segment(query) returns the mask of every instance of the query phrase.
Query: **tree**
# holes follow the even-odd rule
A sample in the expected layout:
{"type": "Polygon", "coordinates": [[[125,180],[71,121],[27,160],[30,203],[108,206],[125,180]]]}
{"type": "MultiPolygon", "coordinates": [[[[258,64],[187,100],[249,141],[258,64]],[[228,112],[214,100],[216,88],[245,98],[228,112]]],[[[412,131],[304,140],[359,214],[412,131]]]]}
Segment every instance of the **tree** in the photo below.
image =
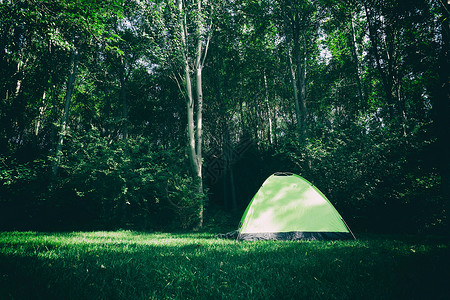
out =
{"type": "MultiPolygon", "coordinates": [[[[61,38],[66,38],[65,42],[70,50],[70,72],[67,81],[64,109],[61,121],[61,126],[56,148],[55,157],[55,161],[52,170],[53,176],[57,175],[58,169],[61,162],[62,150],[64,139],[67,133],[67,124],[69,115],[70,105],[74,89],[79,60],[79,54],[81,43],[87,44],[95,42],[105,42],[105,36],[107,33],[104,26],[109,16],[109,12],[114,12],[103,6],[106,4],[90,3],[83,3],[82,5],[62,2],[59,9],[64,11],[67,17],[67,24],[62,23],[59,29],[61,32],[61,38]],[[66,36],[70,36],[69,40],[66,36]]],[[[112,0],[110,4],[116,9],[115,13],[119,13],[120,5],[120,1],[112,0]]],[[[52,14],[48,7],[44,7],[44,14],[52,14]]],[[[114,36],[108,39],[114,41],[114,36]]]]}
{"type": "Polygon", "coordinates": [[[450,212],[450,141],[448,131],[450,127],[450,87],[449,83],[450,75],[450,23],[449,19],[450,15],[450,3],[439,1],[438,6],[439,7],[440,35],[441,40],[438,59],[438,84],[436,88],[435,111],[435,116],[438,140],[437,143],[438,149],[437,154],[443,159],[439,163],[439,170],[441,177],[441,192],[447,213],[447,226],[449,226],[450,212]]]}
{"type": "Polygon", "coordinates": [[[316,44],[317,32],[316,34],[317,26],[315,18],[316,11],[315,4],[311,1],[290,2],[286,1],[280,3],[282,13],[284,21],[284,32],[286,39],[288,50],[289,73],[291,80],[293,93],[295,104],[295,111],[297,118],[297,124],[300,138],[304,140],[307,138],[307,93],[306,95],[307,80],[308,56],[311,55],[310,50],[311,46],[316,44]]]}
{"type": "MultiPolygon", "coordinates": [[[[178,27],[181,40],[180,48],[184,69],[183,79],[185,87],[187,115],[188,147],[188,154],[192,170],[199,193],[203,193],[202,158],[203,120],[203,102],[202,71],[204,66],[212,31],[211,24],[207,24],[203,10],[202,0],[197,0],[195,8],[191,7],[189,12],[189,3],[185,4],[183,0],[177,0],[178,12],[178,19],[179,23],[178,27]],[[192,58],[189,43],[187,16],[193,14],[194,32],[195,38],[193,42],[196,46],[192,58]],[[193,92],[191,76],[191,65],[195,73],[196,101],[195,101],[193,92]],[[196,110],[196,121],[194,124],[194,110],[196,110]]],[[[203,205],[201,204],[199,210],[199,218],[198,227],[202,228],[203,222],[203,205]]]]}
{"type": "MultiPolygon", "coordinates": [[[[203,108],[204,104],[203,83],[203,71],[212,34],[212,3],[202,0],[189,1],[177,0],[176,2],[168,1],[157,3],[149,2],[141,4],[145,13],[147,30],[155,29],[158,34],[153,38],[157,45],[158,58],[157,62],[159,70],[163,70],[176,82],[185,101],[187,133],[187,153],[190,166],[190,171],[197,193],[203,194],[203,178],[202,171],[203,157],[202,153],[203,137],[203,108]]],[[[203,224],[203,214],[204,208],[203,203],[198,203],[198,223],[196,227],[200,228],[203,224]]],[[[149,30],[147,35],[151,35],[149,30]]]]}
{"type": "Polygon", "coordinates": [[[70,63],[71,67],[71,72],[69,76],[68,76],[66,92],[64,109],[63,114],[61,121],[61,127],[57,143],[56,150],[56,155],[55,153],[56,158],[52,170],[53,176],[57,176],[58,169],[61,162],[62,150],[64,139],[67,133],[67,125],[69,114],[70,104],[74,90],[75,82],[77,74],[78,62],[78,50],[75,45],[71,55],[70,63]]]}

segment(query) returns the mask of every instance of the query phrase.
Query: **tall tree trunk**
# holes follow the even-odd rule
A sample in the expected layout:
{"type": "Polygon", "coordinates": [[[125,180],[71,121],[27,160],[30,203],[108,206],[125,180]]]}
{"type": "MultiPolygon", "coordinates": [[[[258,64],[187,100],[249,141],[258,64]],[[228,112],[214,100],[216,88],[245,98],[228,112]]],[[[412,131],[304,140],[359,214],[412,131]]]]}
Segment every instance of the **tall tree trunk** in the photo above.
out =
{"type": "MultiPolygon", "coordinates": [[[[287,40],[287,45],[288,51],[287,53],[288,57],[289,73],[293,91],[294,102],[295,106],[295,113],[297,124],[297,129],[299,136],[301,133],[301,118],[299,100],[299,96],[297,83],[296,76],[294,68],[292,55],[291,48],[290,44],[292,40],[291,36],[292,32],[288,31],[290,27],[292,30],[292,23],[289,23],[287,16],[287,11],[284,15],[284,23],[285,33],[287,40]]],[[[291,18],[293,18],[291,10],[291,18]]]]}
{"type": "Polygon", "coordinates": [[[301,133],[301,117],[299,101],[299,95],[297,86],[297,82],[294,69],[293,66],[292,57],[290,53],[290,51],[288,54],[289,70],[291,82],[293,90],[294,101],[295,105],[295,115],[296,117],[298,134],[300,135],[301,133]]]}
{"type": "MultiPolygon", "coordinates": [[[[197,66],[196,75],[197,99],[197,110],[196,115],[197,119],[196,138],[195,142],[196,144],[196,152],[195,150],[196,158],[196,175],[198,182],[198,192],[203,193],[202,163],[202,136],[203,132],[202,125],[203,100],[202,81],[202,67],[199,63],[197,66]]],[[[203,221],[204,207],[203,203],[200,203],[199,210],[199,221],[198,226],[200,229],[203,225],[203,221]]],[[[198,55],[200,58],[201,52],[201,48],[200,47],[198,55]]]]}
{"type": "Polygon", "coordinates": [[[273,124],[269,100],[269,95],[267,79],[266,73],[264,68],[263,76],[264,84],[264,91],[265,103],[267,112],[268,126],[267,130],[268,140],[269,145],[272,146],[273,144],[273,136],[272,131],[273,133],[273,129],[272,122],[273,124]]]}
{"type": "Polygon", "coordinates": [[[42,116],[44,112],[45,108],[46,91],[44,91],[41,99],[41,103],[38,110],[38,115],[35,121],[35,126],[33,143],[33,147],[36,148],[37,148],[38,140],[39,133],[41,124],[42,116]]]}
{"type": "Polygon", "coordinates": [[[77,71],[77,63],[78,63],[77,59],[78,53],[76,49],[73,49],[71,56],[71,66],[72,68],[71,73],[68,78],[66,93],[64,110],[61,122],[61,127],[58,140],[55,154],[56,158],[52,170],[53,176],[57,175],[61,160],[62,154],[62,150],[65,134],[66,136],[67,124],[69,114],[70,104],[74,88],[77,71]]]}
{"type": "Polygon", "coordinates": [[[297,76],[299,92],[299,100],[301,116],[301,130],[302,140],[305,140],[307,137],[307,116],[306,93],[306,75],[307,59],[306,50],[307,44],[305,35],[302,36],[304,47],[303,55],[301,54],[299,45],[301,40],[298,40],[297,50],[298,52],[296,56],[297,64],[297,70],[298,76],[297,76]]]}
{"type": "MultiPolygon", "coordinates": [[[[289,50],[289,65],[291,81],[294,89],[295,111],[297,122],[297,127],[300,144],[305,145],[306,143],[308,133],[306,93],[307,59],[307,30],[306,25],[302,23],[302,17],[299,11],[296,11],[292,5],[289,12],[290,22],[288,22],[288,17],[284,16],[285,27],[288,44],[288,48],[290,48],[290,37],[292,34],[293,51],[293,59],[289,50]],[[295,61],[296,69],[294,73],[293,61],[294,58],[295,61]],[[301,45],[303,43],[303,51],[301,45]],[[291,32],[288,31],[290,27],[291,32]]],[[[305,156],[306,165],[304,166],[307,170],[311,169],[312,162],[307,152],[305,156]]]]}
{"type": "Polygon", "coordinates": [[[377,69],[382,82],[382,86],[385,94],[390,119],[396,122],[392,123],[397,127],[405,139],[404,140],[406,143],[407,131],[406,123],[407,117],[404,97],[402,97],[402,77],[399,71],[398,64],[399,64],[398,53],[395,42],[397,39],[398,33],[391,20],[396,17],[392,15],[383,16],[381,14],[378,19],[366,2],[364,5],[369,32],[369,37],[374,55],[377,69]],[[381,28],[382,32],[378,32],[377,26],[381,28]],[[379,24],[374,24],[377,20],[379,24]]]}
{"type": "Polygon", "coordinates": [[[57,97],[55,92],[56,88],[56,85],[52,85],[50,88],[51,92],[51,107],[52,105],[50,121],[52,125],[51,126],[51,143],[52,145],[56,145],[57,133],[57,126],[55,126],[56,121],[58,117],[57,108],[57,97]]]}
{"type": "Polygon", "coordinates": [[[359,104],[363,106],[364,98],[360,74],[360,69],[358,56],[357,51],[356,42],[355,29],[353,19],[353,14],[354,13],[350,12],[351,38],[351,53],[354,65],[354,68],[355,80],[357,84],[357,89],[359,104]]]}
{"type": "Polygon", "coordinates": [[[376,29],[373,23],[372,15],[369,8],[366,2],[364,5],[369,32],[369,38],[372,45],[373,53],[374,53],[376,66],[382,81],[383,88],[385,93],[386,99],[390,107],[391,117],[393,117],[392,108],[393,102],[392,89],[392,85],[390,84],[390,80],[388,80],[388,75],[385,69],[381,64],[381,57],[380,57],[378,41],[376,29]]]}
{"type": "Polygon", "coordinates": [[[22,60],[20,60],[17,65],[17,70],[15,74],[17,74],[19,77],[16,82],[16,86],[14,94],[14,95],[16,99],[19,95],[21,90],[23,77],[23,74],[21,74],[22,70],[22,68],[24,64],[22,60]]]}
{"type": "Polygon", "coordinates": [[[447,216],[447,227],[450,227],[450,143],[450,139],[448,131],[450,127],[450,83],[450,25],[449,18],[450,4],[446,1],[441,3],[441,10],[442,14],[441,25],[441,34],[442,40],[441,51],[439,57],[439,85],[437,89],[436,109],[435,110],[438,141],[438,151],[441,162],[439,166],[441,178],[441,191],[447,216]]]}
{"type": "MultiPolygon", "coordinates": [[[[203,193],[202,172],[202,138],[203,130],[202,126],[203,118],[203,100],[202,77],[202,71],[210,40],[210,35],[205,43],[202,37],[204,29],[204,21],[202,18],[202,0],[197,0],[196,25],[197,44],[195,45],[196,53],[195,52],[194,66],[196,75],[195,79],[196,89],[197,103],[195,103],[192,86],[189,50],[187,39],[187,14],[185,11],[183,0],[177,0],[177,3],[180,17],[179,24],[181,40],[182,54],[184,73],[184,79],[186,94],[187,122],[188,150],[188,154],[194,179],[199,193],[203,193]]],[[[198,221],[197,228],[201,228],[203,224],[204,203],[199,203],[198,221]]]]}
{"type": "Polygon", "coordinates": [[[295,12],[293,6],[285,14],[284,20],[285,32],[287,38],[288,48],[288,59],[289,69],[295,105],[295,112],[297,123],[297,128],[300,140],[305,140],[307,133],[307,121],[306,117],[307,113],[306,100],[306,37],[301,35],[300,26],[300,17],[297,12],[295,12]],[[303,39],[305,49],[303,55],[302,54],[300,43],[300,39],[303,39]],[[290,49],[290,46],[291,41],[293,44],[293,58],[290,49]],[[294,60],[295,60],[296,69],[294,69],[294,60]],[[289,16],[289,20],[287,15],[287,13],[289,16]]]}
{"type": "Polygon", "coordinates": [[[122,138],[127,144],[128,136],[128,107],[126,89],[127,82],[128,78],[128,74],[126,74],[124,62],[122,57],[121,62],[119,75],[120,77],[120,95],[119,95],[121,106],[122,104],[122,138]]]}
{"type": "MultiPolygon", "coordinates": [[[[128,74],[126,74],[125,63],[122,56],[120,63],[119,77],[120,85],[119,101],[122,108],[122,139],[125,144],[124,151],[124,155],[128,156],[128,111],[127,95],[126,91],[128,78],[128,74]]],[[[128,212],[130,203],[128,199],[126,194],[121,202],[120,209],[121,218],[120,223],[121,221],[122,226],[126,227],[128,219],[128,212]]],[[[127,185],[127,183],[124,184],[127,185]]]]}

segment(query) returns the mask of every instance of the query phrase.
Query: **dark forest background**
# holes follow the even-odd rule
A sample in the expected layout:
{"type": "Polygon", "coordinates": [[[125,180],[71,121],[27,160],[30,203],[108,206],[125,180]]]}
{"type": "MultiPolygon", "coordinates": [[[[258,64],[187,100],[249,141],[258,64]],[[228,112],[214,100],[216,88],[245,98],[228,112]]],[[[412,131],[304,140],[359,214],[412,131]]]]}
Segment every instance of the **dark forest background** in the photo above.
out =
{"type": "Polygon", "coordinates": [[[236,228],[241,214],[263,181],[275,171],[288,171],[297,173],[312,182],[327,196],[354,231],[401,232],[440,232],[448,222],[450,180],[449,39],[449,3],[445,0],[345,0],[226,0],[222,1],[200,0],[79,0],[29,1],[1,0],[0,9],[0,228],[4,230],[137,229],[141,230],[210,229],[236,228]]]}

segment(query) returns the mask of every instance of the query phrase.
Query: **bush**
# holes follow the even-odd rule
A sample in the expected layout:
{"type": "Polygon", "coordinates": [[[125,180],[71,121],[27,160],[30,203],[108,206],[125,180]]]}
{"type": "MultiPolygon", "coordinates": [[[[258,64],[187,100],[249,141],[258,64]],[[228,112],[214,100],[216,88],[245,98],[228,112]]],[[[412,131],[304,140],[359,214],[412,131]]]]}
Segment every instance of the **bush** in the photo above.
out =
{"type": "Polygon", "coordinates": [[[186,228],[193,226],[194,216],[198,215],[199,204],[204,201],[204,195],[195,190],[191,177],[186,172],[184,153],[177,149],[163,149],[142,138],[130,139],[126,142],[105,139],[95,127],[81,134],[73,134],[64,145],[64,154],[57,177],[51,178],[51,158],[20,164],[11,159],[1,157],[0,177],[2,181],[1,192],[3,196],[1,202],[3,217],[0,226],[4,228],[29,229],[33,228],[48,229],[115,229],[119,228],[158,229],[169,227],[186,228]]]}

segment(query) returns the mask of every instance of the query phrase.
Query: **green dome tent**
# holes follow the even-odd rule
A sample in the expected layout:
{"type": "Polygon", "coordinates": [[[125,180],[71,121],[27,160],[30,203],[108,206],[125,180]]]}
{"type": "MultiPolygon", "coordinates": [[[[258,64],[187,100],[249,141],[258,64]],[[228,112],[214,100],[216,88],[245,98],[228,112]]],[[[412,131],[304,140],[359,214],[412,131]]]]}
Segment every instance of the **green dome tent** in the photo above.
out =
{"type": "Polygon", "coordinates": [[[351,239],[355,238],[353,234],[337,211],[325,196],[312,184],[298,175],[290,173],[275,173],[266,180],[255,195],[242,216],[238,233],[238,240],[297,240],[301,239],[310,240],[351,239]]]}

